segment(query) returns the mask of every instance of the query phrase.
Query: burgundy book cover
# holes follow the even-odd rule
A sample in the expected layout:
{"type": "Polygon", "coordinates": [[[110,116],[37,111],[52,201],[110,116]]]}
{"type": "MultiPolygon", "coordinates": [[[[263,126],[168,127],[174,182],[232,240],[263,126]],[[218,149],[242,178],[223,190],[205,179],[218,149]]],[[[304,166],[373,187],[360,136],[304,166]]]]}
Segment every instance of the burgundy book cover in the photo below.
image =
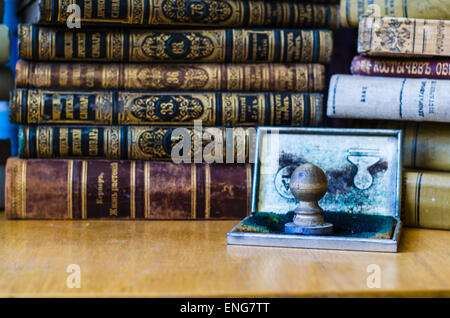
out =
{"type": "Polygon", "coordinates": [[[7,218],[18,219],[241,219],[250,213],[251,181],[251,164],[175,164],[171,162],[161,162],[117,160],[26,159],[8,158],[6,170],[5,201],[5,213],[7,218]]]}
{"type": "Polygon", "coordinates": [[[392,59],[374,58],[359,56],[355,56],[352,61],[351,70],[352,74],[357,75],[373,76],[392,77],[417,78],[442,79],[450,80],[450,59],[446,60],[428,59],[417,60],[407,59],[392,59]]]}

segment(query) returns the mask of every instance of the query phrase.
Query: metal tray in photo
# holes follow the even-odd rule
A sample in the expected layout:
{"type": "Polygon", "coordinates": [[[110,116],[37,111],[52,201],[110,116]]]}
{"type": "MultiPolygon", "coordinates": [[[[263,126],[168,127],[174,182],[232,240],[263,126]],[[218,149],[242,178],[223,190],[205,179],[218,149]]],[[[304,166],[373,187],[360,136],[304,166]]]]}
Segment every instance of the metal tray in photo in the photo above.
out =
{"type": "Polygon", "coordinates": [[[339,129],[321,128],[284,128],[260,127],[257,132],[257,138],[252,195],[252,214],[235,226],[227,235],[227,244],[284,247],[390,252],[397,252],[402,226],[400,218],[401,186],[401,150],[402,134],[400,130],[339,129]],[[288,220],[298,203],[290,191],[289,186],[290,175],[294,169],[304,163],[310,163],[319,167],[325,172],[328,182],[327,192],[319,202],[320,207],[324,210],[324,218],[328,218],[335,223],[336,230],[332,235],[320,236],[284,233],[282,225],[288,220]]]}

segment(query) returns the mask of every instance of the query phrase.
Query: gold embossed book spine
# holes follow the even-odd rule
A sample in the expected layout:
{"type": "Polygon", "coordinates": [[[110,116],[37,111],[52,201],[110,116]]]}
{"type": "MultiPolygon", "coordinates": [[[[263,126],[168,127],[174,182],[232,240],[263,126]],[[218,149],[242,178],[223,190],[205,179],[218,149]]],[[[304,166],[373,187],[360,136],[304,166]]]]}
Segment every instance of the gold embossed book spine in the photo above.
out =
{"type": "Polygon", "coordinates": [[[402,206],[404,219],[407,226],[419,227],[450,230],[450,212],[449,208],[450,192],[450,172],[428,171],[412,171],[405,171],[403,179],[403,202],[402,206]]]}
{"type": "Polygon", "coordinates": [[[241,219],[249,214],[252,179],[250,164],[221,165],[217,164],[176,164],[168,162],[101,160],[70,160],[58,159],[52,160],[11,158],[7,160],[5,194],[5,214],[8,219],[95,219],[124,220],[143,219],[241,219]]]}
{"type": "Polygon", "coordinates": [[[19,57],[23,60],[84,62],[88,61],[99,62],[176,62],[191,63],[195,62],[210,63],[218,63],[229,62],[238,63],[267,62],[300,63],[328,63],[331,57],[333,42],[333,34],[331,30],[317,29],[210,29],[174,30],[122,29],[79,29],[57,28],[34,25],[19,25],[19,57]]]}
{"type": "Polygon", "coordinates": [[[76,90],[14,89],[10,104],[10,122],[21,124],[82,124],[105,125],[138,125],[143,124],[180,126],[194,124],[196,120],[207,126],[255,126],[259,125],[274,126],[318,126],[322,120],[323,94],[313,93],[226,92],[169,92],[76,90]]]}
{"type": "Polygon", "coordinates": [[[291,1],[231,0],[126,0],[114,1],[87,0],[41,0],[38,18],[34,21],[43,24],[65,24],[70,15],[69,5],[74,4],[79,6],[81,18],[80,22],[85,25],[130,25],[163,26],[240,27],[286,27],[327,28],[336,29],[339,24],[337,6],[329,4],[317,4],[291,1]]]}
{"type": "Polygon", "coordinates": [[[209,63],[187,64],[166,64],[148,63],[144,64],[124,63],[120,64],[112,63],[62,63],[36,62],[20,60],[16,65],[16,74],[15,81],[16,87],[22,88],[89,89],[130,90],[205,91],[264,91],[285,92],[289,91],[302,92],[322,92],[325,88],[325,67],[321,64],[285,64],[281,63],[231,64],[213,64],[209,63]]]}
{"type": "Polygon", "coordinates": [[[23,158],[79,158],[102,159],[122,159],[185,162],[246,163],[253,163],[256,134],[256,129],[252,127],[231,129],[212,127],[203,130],[201,126],[187,127],[180,131],[173,127],[159,126],[42,126],[28,125],[19,127],[18,137],[19,141],[18,155],[23,158]],[[210,150],[213,141],[214,145],[210,150]]]}

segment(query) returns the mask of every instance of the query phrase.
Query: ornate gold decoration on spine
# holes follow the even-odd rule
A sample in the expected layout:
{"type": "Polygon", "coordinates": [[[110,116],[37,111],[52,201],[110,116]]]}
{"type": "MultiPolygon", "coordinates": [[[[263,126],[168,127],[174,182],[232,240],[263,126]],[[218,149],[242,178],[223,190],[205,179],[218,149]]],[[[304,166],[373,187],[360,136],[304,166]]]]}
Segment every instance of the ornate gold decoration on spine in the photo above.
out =
{"type": "Polygon", "coordinates": [[[73,170],[74,164],[73,160],[69,160],[68,163],[67,183],[67,216],[69,219],[73,219],[73,201],[72,197],[73,181],[73,170]]]}
{"type": "Polygon", "coordinates": [[[88,164],[86,160],[82,160],[81,180],[81,218],[86,220],[87,216],[87,172],[88,164]]]}
{"type": "Polygon", "coordinates": [[[204,165],[205,169],[205,219],[209,219],[210,217],[210,210],[211,206],[210,206],[211,186],[211,178],[210,165],[204,165]]]}
{"type": "Polygon", "coordinates": [[[150,195],[151,191],[150,190],[151,183],[150,182],[150,162],[145,160],[144,165],[144,218],[146,219],[150,218],[150,199],[151,201],[150,195]]]}
{"type": "Polygon", "coordinates": [[[131,219],[135,219],[136,204],[135,200],[136,182],[136,162],[131,160],[130,165],[130,217],[131,219]]]}
{"type": "Polygon", "coordinates": [[[52,149],[53,139],[53,127],[38,126],[36,129],[36,138],[37,154],[37,158],[48,158],[52,157],[53,153],[53,147],[52,149]]]}
{"type": "Polygon", "coordinates": [[[130,29],[96,32],[86,29],[74,31],[63,29],[54,29],[41,26],[33,25],[21,30],[21,40],[19,44],[19,51],[21,59],[33,59],[32,53],[37,53],[37,59],[42,60],[61,61],[66,60],[77,61],[97,61],[164,62],[213,62],[217,63],[226,62],[240,63],[257,62],[299,62],[308,63],[312,62],[325,63],[330,60],[332,37],[332,32],[328,30],[290,29],[219,29],[197,30],[160,30],[130,29]],[[67,42],[71,39],[74,54],[55,57],[55,41],[57,37],[67,42]],[[39,39],[34,39],[37,52],[33,52],[32,39],[32,29],[39,34],[39,39]],[[91,53],[87,57],[85,47],[92,47],[91,53]],[[102,41],[106,41],[106,46],[97,46],[102,41]],[[85,41],[74,41],[81,36],[85,41]],[[230,36],[232,45],[227,45],[230,36]],[[316,42],[314,34],[321,40],[316,42]],[[125,58],[125,50],[128,50],[125,58]]]}
{"type": "Polygon", "coordinates": [[[125,142],[126,141],[121,141],[121,128],[119,127],[106,127],[104,130],[104,149],[105,157],[109,159],[120,159],[121,157],[120,148],[121,142],[125,142]]]}
{"type": "Polygon", "coordinates": [[[215,91],[227,90],[232,91],[269,91],[322,92],[325,86],[324,79],[324,66],[320,64],[285,64],[281,63],[241,64],[210,64],[206,63],[198,64],[119,64],[101,63],[89,64],[87,71],[83,75],[80,70],[85,69],[86,65],[79,63],[53,63],[31,62],[20,60],[16,65],[16,87],[33,88],[88,89],[135,90],[158,90],[215,91]]]}
{"type": "Polygon", "coordinates": [[[30,25],[25,25],[19,24],[18,29],[18,44],[19,56],[23,59],[32,59],[32,30],[32,26],[30,25]]]}
{"type": "Polygon", "coordinates": [[[20,205],[19,205],[21,209],[21,218],[24,219],[26,215],[25,216],[26,206],[26,179],[27,181],[26,175],[27,167],[27,163],[25,160],[21,162],[21,166],[20,183],[21,183],[19,188],[21,192],[20,193],[20,205]]]}
{"type": "Polygon", "coordinates": [[[191,217],[192,219],[196,219],[196,209],[197,191],[197,169],[196,164],[191,164],[191,217]]]}

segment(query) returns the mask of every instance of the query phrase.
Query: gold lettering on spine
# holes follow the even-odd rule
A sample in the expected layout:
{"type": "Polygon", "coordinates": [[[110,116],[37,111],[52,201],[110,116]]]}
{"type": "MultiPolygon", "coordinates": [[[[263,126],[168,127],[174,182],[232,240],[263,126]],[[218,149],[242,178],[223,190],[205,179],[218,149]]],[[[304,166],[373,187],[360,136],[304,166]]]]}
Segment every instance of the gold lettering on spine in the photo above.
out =
{"type": "MultiPolygon", "coordinates": [[[[77,33],[78,45],[78,49],[77,56],[80,58],[85,58],[86,56],[86,34],[84,33],[77,33]]],[[[71,58],[72,54],[72,52],[70,56],[71,58]]],[[[68,34],[67,32],[66,35],[68,34]]]]}
{"type": "Polygon", "coordinates": [[[60,156],[65,157],[69,155],[69,136],[68,128],[60,128],[59,135],[59,152],[60,156]]]}
{"type": "Polygon", "coordinates": [[[73,181],[73,167],[74,163],[73,160],[69,160],[68,163],[68,167],[67,186],[67,211],[68,217],[69,219],[73,219],[72,195],[73,181]]]}
{"type": "Polygon", "coordinates": [[[40,158],[50,158],[52,155],[52,151],[53,131],[53,127],[37,127],[36,137],[37,153],[37,157],[40,158]]]}
{"type": "Polygon", "coordinates": [[[150,218],[150,162],[146,161],[144,163],[144,218],[146,219],[150,218]]]}
{"type": "Polygon", "coordinates": [[[112,216],[118,216],[118,208],[119,192],[118,183],[119,181],[118,162],[112,162],[111,164],[110,162],[111,170],[111,207],[109,210],[109,215],[112,216]]]}
{"type": "Polygon", "coordinates": [[[210,208],[211,182],[211,178],[210,165],[207,164],[203,167],[205,167],[205,219],[209,219],[210,217],[210,208]]]}
{"type": "Polygon", "coordinates": [[[88,165],[87,161],[83,160],[82,162],[81,181],[81,215],[82,219],[86,219],[87,217],[87,169],[88,165]]]}
{"type": "Polygon", "coordinates": [[[130,217],[131,219],[135,219],[135,196],[136,182],[135,177],[136,179],[136,163],[135,161],[131,161],[130,166],[130,217]]]}
{"type": "Polygon", "coordinates": [[[26,160],[22,160],[21,162],[22,166],[21,173],[21,182],[22,180],[21,189],[21,203],[20,201],[21,207],[21,218],[24,219],[26,215],[26,176],[27,166],[27,162],[26,160]]]}
{"type": "Polygon", "coordinates": [[[197,177],[196,164],[194,163],[195,164],[191,164],[191,217],[192,219],[196,219],[196,203],[197,197],[196,199],[197,183],[197,177]]]}
{"type": "Polygon", "coordinates": [[[82,156],[82,133],[81,129],[72,129],[72,155],[77,156],[82,156]]]}
{"type": "Polygon", "coordinates": [[[92,157],[98,156],[98,147],[99,149],[98,140],[99,131],[97,128],[93,128],[90,132],[89,130],[89,156],[94,156],[92,157]]]}

